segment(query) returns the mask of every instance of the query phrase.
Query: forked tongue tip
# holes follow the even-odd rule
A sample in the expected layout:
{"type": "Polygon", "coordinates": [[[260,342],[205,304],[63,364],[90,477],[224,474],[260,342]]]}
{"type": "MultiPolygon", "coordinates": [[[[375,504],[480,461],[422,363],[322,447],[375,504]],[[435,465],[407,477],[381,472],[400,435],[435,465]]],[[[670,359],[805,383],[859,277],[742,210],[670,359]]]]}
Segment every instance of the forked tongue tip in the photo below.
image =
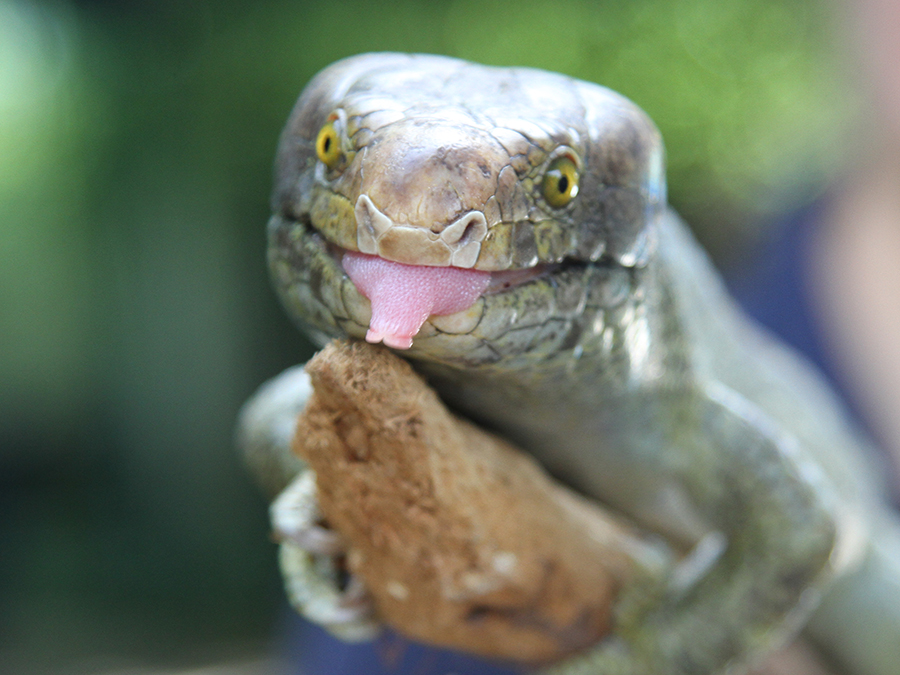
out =
{"type": "Polygon", "coordinates": [[[403,350],[411,348],[413,340],[411,336],[404,336],[388,333],[381,333],[370,328],[367,333],[365,338],[367,342],[374,344],[381,342],[390,347],[403,350]]]}
{"type": "Polygon", "coordinates": [[[413,338],[430,315],[446,315],[464,310],[471,306],[483,292],[490,280],[490,272],[461,268],[408,265],[390,261],[371,255],[348,251],[343,256],[342,265],[357,289],[371,301],[372,315],[366,341],[374,343],[381,341],[388,346],[398,349],[411,348],[413,338]]]}

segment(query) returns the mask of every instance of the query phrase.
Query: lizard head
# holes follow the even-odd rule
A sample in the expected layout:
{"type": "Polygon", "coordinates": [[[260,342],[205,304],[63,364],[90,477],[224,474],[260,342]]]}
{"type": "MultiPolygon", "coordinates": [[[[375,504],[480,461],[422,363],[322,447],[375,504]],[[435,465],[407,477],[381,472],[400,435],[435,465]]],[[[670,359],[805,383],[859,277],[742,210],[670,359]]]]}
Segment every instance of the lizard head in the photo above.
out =
{"type": "MultiPolygon", "coordinates": [[[[276,283],[292,314],[326,335],[359,334],[366,323],[382,325],[379,316],[399,317],[405,307],[418,318],[401,320],[402,328],[371,330],[393,347],[409,347],[413,336],[467,329],[483,321],[484,312],[470,311],[485,295],[518,294],[529,284],[565,272],[584,274],[596,267],[630,269],[644,267],[653,254],[654,223],[666,205],[662,144],[655,126],[634,104],[606,88],[538,70],[489,68],[445,57],[374,53],[341,61],[318,74],[303,92],[288,121],[279,146],[270,236],[270,259],[276,283]],[[314,248],[336,265],[326,274],[324,261],[313,262],[314,248]],[[469,312],[467,320],[436,319],[440,327],[428,318],[454,315],[469,312]],[[345,272],[353,282],[344,289],[345,272]],[[352,298],[354,288],[363,298],[352,298]]],[[[496,316],[506,331],[524,307],[522,296],[505,317],[496,316]]]]}

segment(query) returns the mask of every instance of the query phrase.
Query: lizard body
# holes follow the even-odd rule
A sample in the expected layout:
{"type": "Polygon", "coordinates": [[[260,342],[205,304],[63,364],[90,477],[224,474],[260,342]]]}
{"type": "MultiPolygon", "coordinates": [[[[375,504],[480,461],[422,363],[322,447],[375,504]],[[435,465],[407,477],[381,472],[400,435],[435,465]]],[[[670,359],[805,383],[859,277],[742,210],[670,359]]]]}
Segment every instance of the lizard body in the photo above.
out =
{"type": "MultiPolygon", "coordinates": [[[[556,669],[555,674],[705,674],[733,672],[792,637],[826,598],[812,631],[851,674],[892,675],[900,670],[900,541],[895,517],[879,501],[859,442],[827,387],[806,363],[746,320],[733,306],[710,262],[666,202],[662,142],[653,124],[634,104],[602,87],[538,70],[488,68],[442,57],[375,54],[346,59],[320,73],[304,91],[281,138],[268,257],[276,287],[289,313],[319,341],[346,334],[403,348],[451,406],[518,443],[563,481],[687,548],[719,541],[717,553],[693,583],[664,594],[656,605],[622,620],[613,638],[556,669]],[[480,289],[463,310],[434,314],[429,309],[445,300],[461,269],[480,289]],[[883,578],[881,605],[868,611],[857,589],[870,588],[873,578],[883,578]],[[392,273],[411,275],[413,289],[390,297],[392,273]],[[422,319],[388,321],[399,307],[421,308],[422,319]],[[371,264],[382,265],[364,277],[351,266],[371,264]],[[381,281],[389,287],[387,300],[371,285],[381,281]]],[[[284,446],[266,429],[303,406],[300,394],[274,406],[257,399],[243,416],[245,448],[284,446]]],[[[298,583],[301,606],[312,606],[308,591],[318,582],[298,552],[284,566],[298,583]]],[[[314,498],[290,489],[282,502],[314,512],[314,498]]],[[[366,633],[367,619],[333,616],[322,621],[366,633]]],[[[292,463],[274,483],[280,489],[299,468],[292,463]]]]}

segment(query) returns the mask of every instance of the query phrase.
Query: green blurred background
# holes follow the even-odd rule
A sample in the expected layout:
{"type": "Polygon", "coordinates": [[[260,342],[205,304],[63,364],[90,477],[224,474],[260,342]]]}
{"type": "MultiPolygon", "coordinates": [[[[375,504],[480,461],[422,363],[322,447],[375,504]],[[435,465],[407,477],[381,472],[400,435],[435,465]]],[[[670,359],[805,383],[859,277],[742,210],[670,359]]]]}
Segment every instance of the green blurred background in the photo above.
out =
{"type": "Polygon", "coordinates": [[[671,198],[723,266],[742,260],[784,214],[811,200],[835,177],[858,105],[842,71],[826,5],[805,1],[732,0],[596,2],[572,0],[453,0],[291,2],[59,1],[0,0],[0,673],[108,672],[116,668],[187,665],[263,653],[274,636],[283,603],[262,501],[243,473],[230,439],[237,408],[260,382],[310,354],[311,346],[288,324],[270,291],[263,258],[272,155],[281,126],[302,86],[316,71],[342,56],[373,50],[437,52],[493,64],[536,66],[607,84],[633,99],[654,117],[667,140],[671,198]]]}

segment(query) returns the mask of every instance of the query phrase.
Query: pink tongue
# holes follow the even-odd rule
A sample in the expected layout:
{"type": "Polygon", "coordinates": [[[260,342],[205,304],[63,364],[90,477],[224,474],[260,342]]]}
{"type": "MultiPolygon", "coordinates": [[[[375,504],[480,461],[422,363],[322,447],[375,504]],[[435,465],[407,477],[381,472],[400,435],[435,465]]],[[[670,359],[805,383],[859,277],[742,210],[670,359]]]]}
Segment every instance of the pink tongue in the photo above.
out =
{"type": "Polygon", "coordinates": [[[372,343],[383,341],[385,345],[399,349],[411,348],[413,338],[430,315],[448,315],[469,308],[484,291],[490,280],[490,272],[450,267],[418,266],[397,263],[374,256],[349,251],[344,254],[342,261],[343,268],[359,291],[371,301],[372,317],[365,340],[372,343]]]}

